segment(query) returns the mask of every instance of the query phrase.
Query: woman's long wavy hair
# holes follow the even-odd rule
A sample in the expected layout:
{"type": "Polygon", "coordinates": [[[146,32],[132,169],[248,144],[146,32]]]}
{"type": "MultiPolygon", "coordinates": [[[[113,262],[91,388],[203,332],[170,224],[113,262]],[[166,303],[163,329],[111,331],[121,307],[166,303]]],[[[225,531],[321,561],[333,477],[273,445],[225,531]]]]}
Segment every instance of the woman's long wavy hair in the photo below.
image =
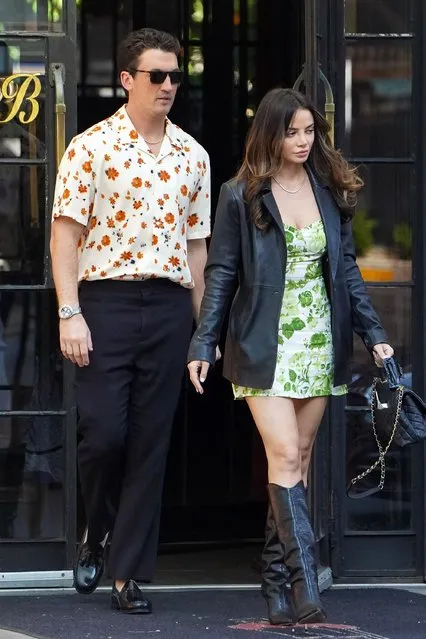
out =
{"type": "Polygon", "coordinates": [[[358,191],[364,185],[355,168],[351,168],[340,152],[334,149],[330,141],[329,134],[330,127],[325,119],[306,96],[294,90],[278,88],[268,92],[260,103],[247,138],[244,160],[236,178],[246,182],[245,197],[254,223],[260,230],[268,230],[270,223],[269,217],[263,210],[261,204],[261,193],[263,185],[282,169],[282,144],[295,113],[300,109],[308,109],[311,113],[314,121],[315,137],[307,163],[317,177],[330,188],[345,220],[352,218],[358,191]]]}

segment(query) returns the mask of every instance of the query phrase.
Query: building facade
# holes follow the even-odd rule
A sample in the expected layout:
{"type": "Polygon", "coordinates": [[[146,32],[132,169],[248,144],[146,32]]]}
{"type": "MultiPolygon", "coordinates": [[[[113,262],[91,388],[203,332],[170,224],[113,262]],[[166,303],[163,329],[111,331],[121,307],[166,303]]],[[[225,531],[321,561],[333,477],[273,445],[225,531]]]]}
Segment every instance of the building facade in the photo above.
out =
{"type": "MultiPolygon", "coordinates": [[[[17,0],[0,6],[0,574],[26,572],[34,579],[47,571],[68,571],[84,521],[78,490],[76,462],[76,412],[73,396],[73,372],[58,353],[56,308],[49,263],[50,212],[57,164],[70,137],[116,110],[124,101],[114,57],[118,41],[131,29],[150,26],[175,32],[182,39],[185,79],[170,117],[206,146],[211,158],[214,202],[221,183],[236,173],[247,131],[263,93],[276,86],[297,86],[311,95],[331,123],[335,143],[360,170],[365,182],[354,224],[358,260],[374,302],[404,370],[406,383],[425,396],[425,290],[426,118],[423,106],[426,83],[426,8],[422,0],[267,0],[55,0],[17,0]]],[[[330,567],[336,580],[398,579],[423,582],[425,573],[425,460],[423,447],[389,451],[384,489],[364,499],[348,498],[346,491],[351,478],[363,472],[378,456],[367,402],[375,367],[363,346],[356,339],[352,381],[347,398],[332,399],[318,439],[312,471],[310,496],[322,565],[330,567]]],[[[165,487],[161,540],[163,544],[235,543],[262,538],[266,498],[266,467],[262,447],[244,403],[236,403],[218,365],[209,382],[208,391],[201,399],[184,383],[176,418],[165,487]]],[[[360,491],[372,488],[380,480],[380,468],[360,482],[360,491]]]]}

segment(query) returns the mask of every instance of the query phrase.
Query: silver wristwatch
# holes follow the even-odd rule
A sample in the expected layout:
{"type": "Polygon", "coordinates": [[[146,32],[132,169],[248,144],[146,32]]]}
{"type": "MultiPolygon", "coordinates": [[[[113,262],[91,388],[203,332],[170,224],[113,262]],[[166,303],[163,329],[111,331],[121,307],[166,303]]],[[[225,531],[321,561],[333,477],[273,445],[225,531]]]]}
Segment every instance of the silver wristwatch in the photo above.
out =
{"type": "Polygon", "coordinates": [[[60,319],[68,319],[74,316],[75,315],[80,314],[82,311],[80,306],[76,306],[62,305],[58,310],[58,314],[60,319]]]}

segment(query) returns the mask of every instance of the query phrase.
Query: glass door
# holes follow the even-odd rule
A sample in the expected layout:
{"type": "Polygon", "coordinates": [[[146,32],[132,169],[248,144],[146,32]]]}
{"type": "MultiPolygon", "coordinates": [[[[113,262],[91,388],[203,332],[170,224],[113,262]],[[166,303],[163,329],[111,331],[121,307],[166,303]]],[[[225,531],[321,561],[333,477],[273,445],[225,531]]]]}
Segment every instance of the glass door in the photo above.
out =
{"type": "Polygon", "coordinates": [[[75,542],[75,427],[70,392],[71,376],[58,351],[56,305],[50,272],[49,255],[50,214],[57,163],[67,141],[75,131],[75,3],[66,4],[65,0],[17,0],[0,6],[0,251],[0,561],[4,575],[1,584],[9,587],[17,578],[7,576],[14,572],[50,571],[48,580],[57,578],[55,571],[62,571],[70,566],[75,542]]]}
{"type": "MultiPolygon", "coordinates": [[[[422,0],[368,2],[363,0],[345,0],[338,13],[340,24],[335,42],[337,143],[351,162],[359,167],[365,186],[360,195],[353,225],[357,260],[374,304],[388,333],[404,372],[404,383],[422,392],[424,381],[424,331],[420,325],[424,277],[422,238],[424,202],[422,196],[421,136],[416,133],[424,128],[423,97],[413,82],[414,74],[422,68],[422,0]]],[[[344,488],[352,478],[367,469],[378,458],[371,427],[369,401],[372,377],[378,373],[363,345],[356,339],[352,375],[346,407],[339,399],[334,402],[331,460],[333,475],[331,500],[335,510],[335,532],[333,551],[333,568],[336,575],[347,578],[384,577],[419,578],[423,569],[423,451],[421,447],[390,451],[384,488],[366,499],[349,499],[344,488]]],[[[377,486],[381,475],[375,471],[358,484],[361,491],[377,486]]]]}

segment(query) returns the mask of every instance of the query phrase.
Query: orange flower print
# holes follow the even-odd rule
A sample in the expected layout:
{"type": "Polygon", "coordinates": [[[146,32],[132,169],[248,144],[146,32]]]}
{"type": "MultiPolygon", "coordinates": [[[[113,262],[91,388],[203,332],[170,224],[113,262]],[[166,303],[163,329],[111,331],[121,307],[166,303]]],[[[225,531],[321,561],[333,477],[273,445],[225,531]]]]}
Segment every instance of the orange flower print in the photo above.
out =
{"type": "Polygon", "coordinates": [[[80,212],[81,212],[81,215],[86,216],[87,214],[87,210],[86,208],[82,208],[80,212]]]}
{"type": "Polygon", "coordinates": [[[129,161],[127,159],[124,163],[124,167],[127,169],[129,169],[131,165],[129,161]]]}
{"type": "Polygon", "coordinates": [[[113,195],[114,198],[117,199],[119,198],[120,194],[118,192],[114,192],[113,195]]]}
{"type": "Polygon", "coordinates": [[[190,227],[191,227],[195,226],[198,222],[198,215],[194,214],[191,214],[188,218],[188,223],[190,227]]]}
{"type": "Polygon", "coordinates": [[[181,232],[182,236],[184,236],[186,232],[186,229],[185,224],[182,224],[182,227],[181,232]]]}
{"type": "Polygon", "coordinates": [[[120,256],[121,259],[125,261],[131,260],[133,256],[132,252],[130,251],[124,251],[120,256]]]}
{"type": "Polygon", "coordinates": [[[135,237],[130,237],[128,241],[129,246],[130,245],[134,244],[134,243],[136,239],[135,237]]]}
{"type": "Polygon", "coordinates": [[[155,228],[163,229],[164,228],[164,224],[162,220],[158,218],[154,218],[154,224],[155,228]]]}
{"type": "Polygon", "coordinates": [[[170,198],[169,194],[165,193],[163,197],[164,197],[164,200],[169,200],[170,198]]]}
{"type": "Polygon", "coordinates": [[[175,250],[180,250],[181,248],[181,246],[179,242],[177,242],[175,246],[175,250]]]}
{"type": "Polygon", "coordinates": [[[184,151],[188,153],[189,151],[190,153],[190,147],[186,146],[184,147],[184,151]]]}
{"type": "Polygon", "coordinates": [[[167,171],[163,170],[158,173],[159,176],[161,181],[168,182],[170,178],[169,172],[168,174],[167,171]]]}
{"type": "Polygon", "coordinates": [[[94,241],[91,241],[87,246],[88,249],[92,249],[94,247],[95,243],[94,241]]]}
{"type": "Polygon", "coordinates": [[[142,185],[142,181],[140,177],[137,177],[132,180],[132,186],[136,188],[140,188],[142,185]]]}
{"type": "Polygon", "coordinates": [[[91,173],[92,171],[92,165],[90,161],[85,161],[82,167],[82,169],[87,173],[91,173]]]}
{"type": "Polygon", "coordinates": [[[174,169],[176,174],[179,174],[180,170],[180,167],[179,166],[175,166],[175,167],[174,169]]]}
{"type": "Polygon", "coordinates": [[[92,265],[91,268],[92,272],[96,272],[96,270],[97,270],[95,265],[92,265]]]}
{"type": "Polygon", "coordinates": [[[198,193],[200,192],[196,191],[193,195],[191,199],[191,203],[195,202],[196,201],[198,197],[198,193]]]}
{"type": "Polygon", "coordinates": [[[134,129],[130,131],[129,136],[132,140],[134,140],[138,139],[139,136],[136,130],[134,130],[134,129]]]}
{"type": "Polygon", "coordinates": [[[151,181],[150,183],[147,179],[145,182],[145,187],[148,189],[152,187],[151,181]]]}
{"type": "Polygon", "coordinates": [[[121,266],[121,262],[119,260],[115,260],[117,261],[114,261],[113,266],[115,268],[119,268],[121,266]]]}
{"type": "Polygon", "coordinates": [[[120,222],[124,221],[126,219],[126,215],[124,211],[121,210],[117,212],[115,216],[115,219],[120,222]]]}
{"type": "Polygon", "coordinates": [[[142,202],[139,200],[134,202],[133,207],[136,211],[138,209],[142,206],[142,202]]]}
{"type": "Polygon", "coordinates": [[[152,245],[154,246],[158,244],[158,236],[154,235],[153,234],[152,241],[152,245]]]}
{"type": "Polygon", "coordinates": [[[183,196],[186,196],[188,193],[188,189],[186,185],[182,185],[180,190],[183,196]]]}
{"type": "Polygon", "coordinates": [[[104,157],[105,161],[109,161],[111,160],[111,156],[107,154],[105,154],[104,157]]]}
{"type": "Polygon", "coordinates": [[[105,171],[105,172],[108,178],[109,179],[114,180],[119,176],[119,172],[113,167],[110,168],[105,171]]]}
{"type": "Polygon", "coordinates": [[[145,163],[143,159],[142,158],[138,158],[138,164],[141,165],[145,163]]]}
{"type": "Polygon", "coordinates": [[[177,256],[173,256],[169,258],[169,263],[173,265],[172,266],[176,267],[179,266],[180,262],[179,258],[175,257],[177,256]]]}
{"type": "Polygon", "coordinates": [[[82,184],[80,184],[78,188],[79,192],[82,193],[86,193],[87,191],[87,186],[86,186],[82,184]]]}
{"type": "Polygon", "coordinates": [[[106,277],[107,275],[106,271],[102,270],[104,271],[101,271],[100,276],[102,277],[106,277]]]}
{"type": "Polygon", "coordinates": [[[68,199],[70,197],[70,193],[69,189],[65,189],[63,192],[63,199],[68,199]]]}
{"type": "Polygon", "coordinates": [[[75,157],[76,154],[74,149],[70,149],[69,153],[68,151],[68,156],[67,156],[70,161],[73,157],[75,157]]]}
{"type": "Polygon", "coordinates": [[[109,246],[111,241],[109,236],[108,235],[104,235],[101,240],[101,244],[104,246],[109,246]]]}
{"type": "Polygon", "coordinates": [[[112,197],[111,198],[110,196],[109,201],[112,207],[113,206],[114,206],[116,202],[116,199],[112,197]]]}
{"type": "Polygon", "coordinates": [[[163,267],[163,271],[168,272],[170,271],[170,269],[168,265],[164,265],[163,267]]]}
{"type": "Polygon", "coordinates": [[[90,228],[93,229],[96,227],[97,223],[97,217],[95,216],[94,215],[90,222],[90,228]]]}
{"type": "Polygon", "coordinates": [[[165,221],[169,224],[173,224],[175,219],[172,213],[167,213],[165,217],[165,221]]]}
{"type": "Polygon", "coordinates": [[[110,228],[115,228],[115,223],[112,217],[107,217],[107,227],[110,228]]]}
{"type": "Polygon", "coordinates": [[[144,229],[148,228],[147,227],[147,224],[144,222],[141,223],[141,228],[144,229]]]}
{"type": "Polygon", "coordinates": [[[101,251],[102,249],[102,245],[100,244],[98,244],[96,248],[97,248],[98,251],[101,251]]]}
{"type": "Polygon", "coordinates": [[[189,166],[187,166],[186,171],[187,174],[189,175],[191,172],[191,170],[189,166]]]}
{"type": "Polygon", "coordinates": [[[160,207],[164,206],[164,200],[160,198],[157,201],[157,202],[160,207]]]}
{"type": "Polygon", "coordinates": [[[137,254],[137,258],[139,259],[143,259],[143,253],[139,251],[137,254]]]}

